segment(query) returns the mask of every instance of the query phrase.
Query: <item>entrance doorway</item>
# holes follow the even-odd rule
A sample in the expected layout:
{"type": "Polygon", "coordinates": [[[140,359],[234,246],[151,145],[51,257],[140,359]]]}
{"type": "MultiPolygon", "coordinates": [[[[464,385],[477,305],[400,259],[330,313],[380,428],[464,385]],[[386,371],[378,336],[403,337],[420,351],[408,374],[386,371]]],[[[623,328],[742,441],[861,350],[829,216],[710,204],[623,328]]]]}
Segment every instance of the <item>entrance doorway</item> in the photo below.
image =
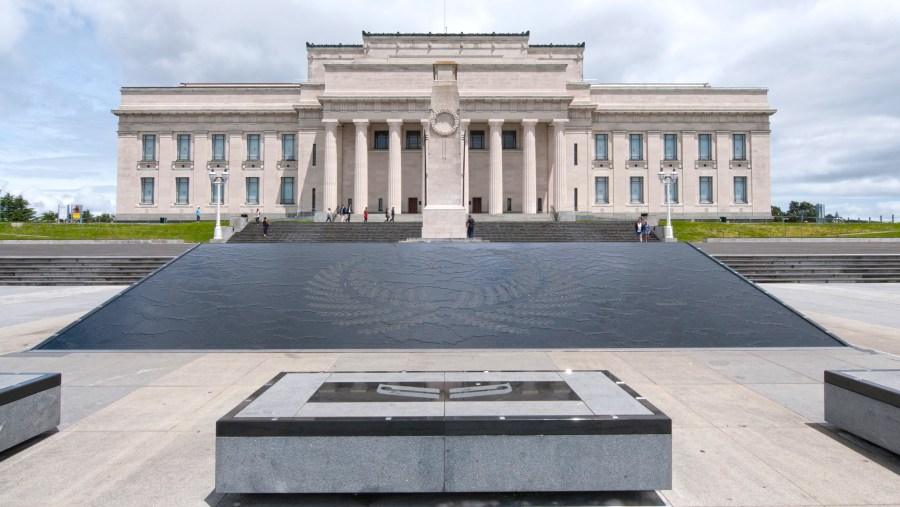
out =
{"type": "Polygon", "coordinates": [[[417,197],[409,197],[408,200],[408,209],[407,213],[413,214],[418,213],[418,202],[417,197]]]}
{"type": "Polygon", "coordinates": [[[472,200],[472,213],[482,213],[482,198],[478,197],[473,197],[472,200]]]}

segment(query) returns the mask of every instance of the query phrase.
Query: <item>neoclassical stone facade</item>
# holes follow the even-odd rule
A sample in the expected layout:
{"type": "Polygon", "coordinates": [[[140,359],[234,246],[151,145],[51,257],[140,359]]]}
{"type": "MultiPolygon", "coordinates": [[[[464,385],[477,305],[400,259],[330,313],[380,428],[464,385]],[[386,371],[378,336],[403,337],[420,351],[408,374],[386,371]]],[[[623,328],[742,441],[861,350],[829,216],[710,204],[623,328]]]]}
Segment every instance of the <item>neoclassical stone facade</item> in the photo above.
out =
{"type": "Polygon", "coordinates": [[[363,44],[307,44],[308,80],[297,84],[185,84],[175,87],[123,87],[120,107],[112,112],[119,117],[117,211],[118,220],[192,219],[198,206],[205,219],[215,214],[215,192],[207,173],[229,171],[223,194],[223,215],[260,212],[269,217],[304,216],[350,203],[355,213],[381,214],[394,207],[396,214],[421,213],[427,202],[423,149],[439,149],[428,145],[434,63],[451,61],[458,68],[459,105],[458,138],[463,147],[463,191],[469,212],[494,214],[563,212],[565,216],[588,214],[615,219],[666,212],[666,195],[656,173],[678,170],[679,180],[670,193],[673,215],[679,218],[761,218],[770,216],[770,109],[765,88],[717,88],[704,84],[598,84],[583,79],[584,45],[529,45],[529,34],[384,34],[363,32],[363,44]]]}

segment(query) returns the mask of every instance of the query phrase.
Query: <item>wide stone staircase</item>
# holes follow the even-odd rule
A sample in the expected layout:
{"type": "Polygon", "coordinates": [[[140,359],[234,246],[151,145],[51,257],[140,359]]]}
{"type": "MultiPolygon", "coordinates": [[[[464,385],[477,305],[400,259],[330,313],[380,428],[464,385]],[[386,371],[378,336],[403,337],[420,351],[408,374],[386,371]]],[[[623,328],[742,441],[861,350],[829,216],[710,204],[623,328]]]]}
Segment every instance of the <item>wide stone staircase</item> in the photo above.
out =
{"type": "Polygon", "coordinates": [[[0,285],[128,285],[138,281],[172,259],[172,256],[113,256],[55,257],[0,257],[0,285]]]}
{"type": "Polygon", "coordinates": [[[856,283],[861,282],[878,283],[900,283],[900,254],[824,254],[814,255],[758,254],[750,255],[728,254],[717,254],[715,258],[755,283],[856,283]]]}
{"type": "MultiPolygon", "coordinates": [[[[267,238],[263,237],[261,224],[251,223],[230,238],[229,243],[293,242],[395,242],[421,237],[422,222],[402,222],[390,223],[378,222],[322,223],[285,221],[273,222],[267,238]]],[[[631,222],[515,222],[511,221],[493,222],[476,222],[475,238],[495,242],[608,242],[636,241],[631,222]]]]}

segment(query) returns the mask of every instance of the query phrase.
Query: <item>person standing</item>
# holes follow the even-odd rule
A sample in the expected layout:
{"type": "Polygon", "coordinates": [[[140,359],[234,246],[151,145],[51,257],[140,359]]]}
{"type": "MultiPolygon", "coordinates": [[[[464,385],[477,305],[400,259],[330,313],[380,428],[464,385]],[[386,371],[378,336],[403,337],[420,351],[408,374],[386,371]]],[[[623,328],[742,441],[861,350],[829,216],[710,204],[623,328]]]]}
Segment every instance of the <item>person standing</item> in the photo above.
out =
{"type": "Polygon", "coordinates": [[[197,207],[196,212],[196,221],[199,222],[201,217],[201,212],[200,207],[197,207]]]}
{"type": "Polygon", "coordinates": [[[348,205],[347,210],[347,222],[349,223],[351,219],[352,211],[352,205],[348,205]]]}
{"type": "Polygon", "coordinates": [[[467,238],[474,238],[475,222],[474,218],[470,215],[468,215],[468,218],[466,222],[467,236],[467,238]]]}
{"type": "Polygon", "coordinates": [[[635,227],[635,233],[638,240],[638,241],[642,242],[643,240],[643,223],[640,217],[639,217],[634,227],[635,227]]]}
{"type": "Polygon", "coordinates": [[[364,223],[367,223],[368,219],[368,210],[367,206],[364,210],[364,223]]]}
{"type": "Polygon", "coordinates": [[[643,241],[649,243],[650,239],[651,229],[646,219],[644,219],[642,225],[643,241]]]}
{"type": "Polygon", "coordinates": [[[255,220],[258,225],[260,222],[260,212],[259,208],[256,209],[255,220]]]}
{"type": "Polygon", "coordinates": [[[325,222],[332,222],[332,214],[330,208],[327,209],[327,210],[325,222]]]}
{"type": "Polygon", "coordinates": [[[390,216],[390,222],[392,222],[392,224],[395,220],[395,211],[393,206],[391,207],[390,216]]]}
{"type": "Polygon", "coordinates": [[[270,224],[266,217],[265,217],[262,222],[263,226],[263,235],[266,239],[268,237],[268,233],[270,226],[270,224]]]}

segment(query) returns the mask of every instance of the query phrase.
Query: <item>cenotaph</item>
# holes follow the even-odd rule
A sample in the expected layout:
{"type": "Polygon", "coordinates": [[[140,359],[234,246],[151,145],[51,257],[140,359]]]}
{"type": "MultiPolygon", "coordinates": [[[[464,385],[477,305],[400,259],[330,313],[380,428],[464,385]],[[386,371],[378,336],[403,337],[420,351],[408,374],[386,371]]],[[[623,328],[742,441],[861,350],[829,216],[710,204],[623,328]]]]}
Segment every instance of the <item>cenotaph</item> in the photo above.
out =
{"type": "Polygon", "coordinates": [[[422,239],[462,239],[466,237],[466,210],[463,191],[464,171],[462,154],[463,140],[460,134],[459,97],[457,78],[457,65],[452,62],[436,62],[433,67],[434,80],[432,90],[430,120],[425,133],[425,206],[423,212],[422,239]]]}

